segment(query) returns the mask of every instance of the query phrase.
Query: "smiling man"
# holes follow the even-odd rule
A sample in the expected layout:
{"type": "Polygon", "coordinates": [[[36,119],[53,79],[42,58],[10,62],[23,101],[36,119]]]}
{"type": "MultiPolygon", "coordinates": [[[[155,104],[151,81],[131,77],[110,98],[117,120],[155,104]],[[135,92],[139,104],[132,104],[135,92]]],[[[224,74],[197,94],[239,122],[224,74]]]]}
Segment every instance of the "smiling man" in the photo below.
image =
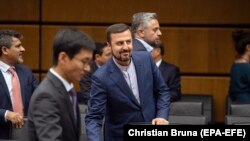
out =
{"type": "Polygon", "coordinates": [[[11,139],[12,127],[17,128],[22,128],[24,124],[24,118],[27,114],[30,99],[32,94],[34,90],[38,85],[38,81],[34,77],[31,70],[22,64],[24,62],[23,57],[25,50],[22,44],[21,40],[23,36],[19,32],[12,30],[0,30],[0,139],[11,139]]]}
{"type": "Polygon", "coordinates": [[[90,99],[88,105],[88,112],[85,118],[86,128],[88,139],[88,141],[100,141],[101,137],[102,120],[105,119],[104,124],[105,125],[104,132],[104,140],[109,141],[123,141],[123,129],[124,125],[134,122],[150,122],[154,125],[164,125],[168,124],[168,116],[170,101],[169,91],[162,78],[158,68],[156,66],[149,53],[145,52],[136,52],[132,53],[133,48],[132,43],[132,35],[129,27],[125,24],[115,24],[107,27],[107,41],[111,49],[113,57],[92,75],[92,82],[90,99]]]}

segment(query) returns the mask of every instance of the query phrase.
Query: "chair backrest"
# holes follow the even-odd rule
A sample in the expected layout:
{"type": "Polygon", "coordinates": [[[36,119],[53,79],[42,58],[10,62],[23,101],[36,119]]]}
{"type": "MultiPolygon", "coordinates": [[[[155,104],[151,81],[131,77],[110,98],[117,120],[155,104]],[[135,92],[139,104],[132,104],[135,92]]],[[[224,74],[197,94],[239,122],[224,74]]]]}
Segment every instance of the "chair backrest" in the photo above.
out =
{"type": "Polygon", "coordinates": [[[172,125],[193,125],[203,125],[207,124],[207,122],[206,118],[203,113],[203,103],[199,101],[179,101],[175,102],[172,102],[170,106],[169,119],[169,123],[172,125]]]}
{"type": "MultiPolygon", "coordinates": [[[[80,136],[80,140],[83,141],[88,141],[87,136],[86,130],[85,119],[86,113],[81,113],[81,130],[80,134],[81,132],[80,136]]],[[[101,130],[101,141],[104,141],[104,136],[103,138],[104,132],[104,123],[103,125],[103,126],[101,130]]],[[[104,120],[102,121],[104,122],[104,120]]]]}
{"type": "Polygon", "coordinates": [[[81,132],[80,136],[80,140],[83,141],[87,141],[87,138],[86,130],[85,126],[86,128],[85,123],[85,118],[86,114],[85,113],[81,113],[81,130],[80,134],[81,132]]]}
{"type": "Polygon", "coordinates": [[[225,117],[225,124],[228,125],[250,125],[250,103],[241,102],[233,101],[231,99],[227,94],[227,115],[225,117]]]}
{"type": "Polygon", "coordinates": [[[239,116],[246,117],[250,117],[250,104],[231,104],[230,107],[231,115],[239,116]]]}
{"type": "Polygon", "coordinates": [[[178,101],[176,102],[172,102],[170,106],[170,111],[169,115],[186,116],[199,116],[203,115],[203,103],[201,102],[190,102],[178,101]]]}
{"type": "Polygon", "coordinates": [[[20,141],[18,140],[10,140],[0,139],[0,141],[20,141]]]}
{"type": "Polygon", "coordinates": [[[208,124],[212,124],[213,122],[213,97],[211,95],[205,94],[207,95],[203,94],[183,94],[181,100],[182,101],[186,101],[201,102],[203,103],[203,113],[205,117],[206,115],[206,119],[208,123],[208,124]]]}
{"type": "Polygon", "coordinates": [[[231,115],[227,115],[225,119],[225,124],[228,125],[250,125],[250,117],[244,117],[231,115]]]}
{"type": "Polygon", "coordinates": [[[207,125],[208,123],[205,116],[176,116],[173,115],[169,116],[169,121],[170,125],[207,125]]]}
{"type": "Polygon", "coordinates": [[[87,107],[89,107],[85,104],[78,104],[79,108],[81,114],[86,114],[87,112],[87,107]]]}

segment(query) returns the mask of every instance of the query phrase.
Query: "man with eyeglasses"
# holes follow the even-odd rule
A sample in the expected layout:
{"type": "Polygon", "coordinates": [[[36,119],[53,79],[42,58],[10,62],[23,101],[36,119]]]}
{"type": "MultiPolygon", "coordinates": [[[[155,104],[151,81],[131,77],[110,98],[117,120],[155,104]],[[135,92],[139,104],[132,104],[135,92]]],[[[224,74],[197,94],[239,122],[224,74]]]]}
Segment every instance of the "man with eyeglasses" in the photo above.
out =
{"type": "Polygon", "coordinates": [[[61,29],[56,35],[53,42],[53,67],[49,71],[45,79],[41,83],[34,93],[32,99],[31,97],[29,112],[28,110],[27,134],[28,134],[27,138],[22,140],[29,141],[47,140],[54,141],[58,140],[63,141],[79,141],[80,135],[80,128],[81,122],[79,110],[77,102],[76,91],[75,93],[72,81],[79,81],[81,77],[90,71],[90,63],[92,59],[92,55],[95,45],[92,39],[86,34],[76,29],[61,29]]]}

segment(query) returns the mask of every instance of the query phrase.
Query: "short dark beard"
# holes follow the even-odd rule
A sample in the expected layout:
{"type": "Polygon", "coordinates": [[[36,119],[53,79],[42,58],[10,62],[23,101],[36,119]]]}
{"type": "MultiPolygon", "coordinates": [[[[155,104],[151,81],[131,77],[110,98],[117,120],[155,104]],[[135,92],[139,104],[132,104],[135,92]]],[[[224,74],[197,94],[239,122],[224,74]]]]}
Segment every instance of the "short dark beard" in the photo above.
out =
{"type": "Polygon", "coordinates": [[[112,56],[113,54],[114,58],[122,62],[125,62],[130,60],[131,58],[131,53],[130,56],[129,60],[125,59],[127,60],[125,60],[120,57],[121,58],[117,57],[112,51],[112,56]]]}

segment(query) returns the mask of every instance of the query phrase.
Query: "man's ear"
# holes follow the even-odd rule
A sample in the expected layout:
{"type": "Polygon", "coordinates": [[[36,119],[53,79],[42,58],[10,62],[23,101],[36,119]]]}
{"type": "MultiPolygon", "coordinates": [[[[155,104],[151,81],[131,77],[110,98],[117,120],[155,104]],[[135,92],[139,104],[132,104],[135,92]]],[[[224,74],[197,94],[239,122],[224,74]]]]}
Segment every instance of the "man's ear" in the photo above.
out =
{"type": "Polygon", "coordinates": [[[60,52],[58,56],[58,62],[60,62],[64,63],[70,60],[68,55],[64,52],[60,52]]]}
{"type": "Polygon", "coordinates": [[[7,55],[9,50],[10,49],[4,46],[3,45],[1,49],[2,53],[2,54],[7,55]]]}
{"type": "Polygon", "coordinates": [[[144,37],[144,30],[141,28],[140,27],[137,31],[138,36],[142,38],[144,37]]]}
{"type": "Polygon", "coordinates": [[[99,54],[95,54],[95,59],[99,58],[101,56],[99,54]]]}
{"type": "Polygon", "coordinates": [[[110,47],[111,47],[111,45],[108,41],[106,44],[108,44],[105,46],[110,47]]]}

